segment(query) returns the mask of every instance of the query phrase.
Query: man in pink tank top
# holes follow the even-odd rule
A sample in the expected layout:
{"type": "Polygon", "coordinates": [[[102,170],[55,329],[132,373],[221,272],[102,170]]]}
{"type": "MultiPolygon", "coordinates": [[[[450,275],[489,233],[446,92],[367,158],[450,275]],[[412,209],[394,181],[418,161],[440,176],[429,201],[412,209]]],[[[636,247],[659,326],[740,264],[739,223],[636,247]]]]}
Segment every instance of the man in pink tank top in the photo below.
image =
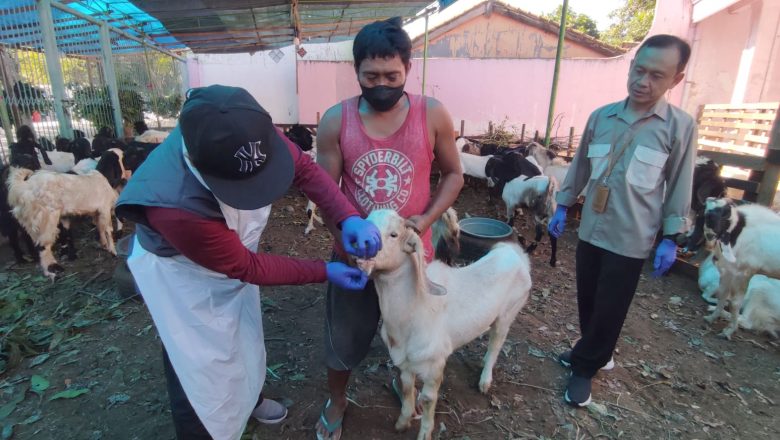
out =
{"type": "MultiPolygon", "coordinates": [[[[455,201],[463,184],[462,172],[455,143],[452,120],[443,105],[433,98],[405,93],[404,86],[410,69],[411,43],[409,36],[402,28],[400,17],[366,25],[355,37],[353,48],[355,67],[362,94],[331,107],[324,115],[318,127],[318,162],[336,182],[340,181],[342,190],[358,211],[365,215],[375,209],[390,208],[399,212],[423,236],[427,260],[433,257],[430,226],[455,201]],[[430,187],[431,163],[435,158],[441,171],[441,178],[434,192],[430,187]]],[[[361,292],[345,291],[329,284],[327,295],[325,341],[330,397],[326,402],[316,426],[318,439],[335,440],[341,438],[342,428],[341,423],[347,407],[346,389],[352,369],[358,366],[366,355],[377,329],[380,316],[378,301],[372,282],[361,292]]],[[[343,258],[344,252],[336,242],[334,249],[334,258],[343,258]]],[[[401,380],[393,380],[391,389],[401,391],[401,380]]]]}

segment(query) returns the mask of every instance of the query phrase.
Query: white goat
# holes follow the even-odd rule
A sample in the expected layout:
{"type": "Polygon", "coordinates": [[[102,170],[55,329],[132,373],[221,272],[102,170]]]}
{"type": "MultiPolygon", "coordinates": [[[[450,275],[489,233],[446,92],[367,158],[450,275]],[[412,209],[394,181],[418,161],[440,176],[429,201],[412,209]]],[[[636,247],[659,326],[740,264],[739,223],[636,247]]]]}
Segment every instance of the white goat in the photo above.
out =
{"type": "Polygon", "coordinates": [[[460,152],[459,153],[460,160],[464,174],[481,179],[487,179],[486,171],[486,166],[489,159],[493,157],[492,155],[484,156],[479,156],[468,153],[460,152]]]}
{"type": "Polygon", "coordinates": [[[37,153],[41,166],[43,170],[53,171],[61,173],[65,173],[71,170],[75,165],[74,155],[68,152],[52,151],[47,152],[48,157],[52,163],[51,165],[45,163],[39,150],[37,153]]]}
{"type": "Polygon", "coordinates": [[[52,252],[52,246],[56,240],[58,232],[58,225],[62,217],[84,215],[92,216],[98,229],[101,244],[112,254],[116,255],[112,234],[111,221],[113,211],[118,195],[101,173],[95,170],[85,175],[75,175],[58,173],[47,171],[34,171],[13,167],[7,180],[9,204],[12,208],[12,214],[30,235],[37,245],[43,248],[40,252],[40,264],[44,274],[53,280],[56,276],[54,272],[61,270],[52,252]]]}
{"type": "MultiPolygon", "coordinates": [[[[719,270],[720,282],[718,289],[718,304],[715,310],[705,318],[709,323],[721,316],[727,302],[731,304],[732,317],[738,314],[750,280],[754,275],[759,274],[780,279],[780,216],[768,208],[758,205],[750,204],[737,207],[731,199],[715,199],[711,198],[706,201],[704,234],[709,247],[713,249],[715,263],[719,270]]],[[[732,319],[730,325],[723,330],[722,335],[729,340],[738,327],[738,319],[732,319]]]]}
{"type": "Polygon", "coordinates": [[[720,276],[718,269],[713,260],[713,254],[709,254],[705,260],[701,264],[699,268],[698,283],[699,287],[702,292],[702,297],[708,304],[717,304],[717,290],[720,283],[720,276]]]}
{"type": "Polygon", "coordinates": [[[415,405],[414,386],[418,375],[424,384],[419,396],[424,409],[418,440],[430,440],[433,431],[435,408],[447,358],[456,349],[473,340],[490,328],[490,338],[479,385],[480,392],[487,393],[492,383],[492,370],[510,327],[517,314],[528,300],[531,284],[529,258],[518,245],[511,243],[499,243],[485,256],[468,266],[455,268],[437,260],[426,266],[422,241],[412,228],[405,226],[404,219],[393,210],[375,210],[367,218],[381,230],[383,246],[381,250],[372,260],[359,260],[357,264],[373,278],[383,319],[381,334],[395,365],[400,369],[403,389],[403,401],[401,413],[395,426],[398,431],[410,427],[415,405]]]}
{"type": "Polygon", "coordinates": [[[138,142],[160,144],[166,139],[170,132],[168,132],[149,129],[140,134],[133,139],[138,142]]]}
{"type": "Polygon", "coordinates": [[[751,278],[747,292],[745,296],[745,304],[738,318],[738,325],[744,329],[758,331],[764,331],[777,338],[780,331],[780,280],[767,277],[763,275],[756,275],[751,278]]]}

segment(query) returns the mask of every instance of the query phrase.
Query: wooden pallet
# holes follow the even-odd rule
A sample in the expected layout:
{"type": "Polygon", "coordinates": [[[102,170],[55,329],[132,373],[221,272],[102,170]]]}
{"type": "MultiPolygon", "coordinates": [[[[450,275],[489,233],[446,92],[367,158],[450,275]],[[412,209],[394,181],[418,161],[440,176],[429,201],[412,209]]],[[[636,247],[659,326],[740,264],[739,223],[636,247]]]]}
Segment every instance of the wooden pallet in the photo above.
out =
{"type": "Polygon", "coordinates": [[[709,157],[721,164],[750,170],[750,180],[729,179],[728,186],[744,191],[743,199],[770,205],[775,195],[780,169],[778,162],[778,155],[780,148],[780,123],[778,119],[780,102],[736,104],[707,104],[700,109],[698,120],[698,145],[699,155],[709,157]]]}

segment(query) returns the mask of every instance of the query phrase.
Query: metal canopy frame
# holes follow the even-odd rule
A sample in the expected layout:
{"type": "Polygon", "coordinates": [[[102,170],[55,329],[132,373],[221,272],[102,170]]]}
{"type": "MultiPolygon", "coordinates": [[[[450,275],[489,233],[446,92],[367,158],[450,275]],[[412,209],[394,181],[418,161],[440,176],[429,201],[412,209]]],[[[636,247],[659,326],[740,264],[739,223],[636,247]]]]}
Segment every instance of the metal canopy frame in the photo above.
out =
{"type": "MultiPolygon", "coordinates": [[[[165,31],[196,53],[220,53],[251,52],[270,49],[303,42],[326,42],[339,41],[351,38],[366,24],[395,16],[408,17],[413,16],[432,2],[424,1],[399,0],[395,1],[381,0],[337,1],[325,0],[181,0],[174,2],[163,0],[130,0],[140,9],[153,16],[163,24],[165,31]]],[[[149,37],[156,41],[157,34],[151,33],[149,37]]]]}

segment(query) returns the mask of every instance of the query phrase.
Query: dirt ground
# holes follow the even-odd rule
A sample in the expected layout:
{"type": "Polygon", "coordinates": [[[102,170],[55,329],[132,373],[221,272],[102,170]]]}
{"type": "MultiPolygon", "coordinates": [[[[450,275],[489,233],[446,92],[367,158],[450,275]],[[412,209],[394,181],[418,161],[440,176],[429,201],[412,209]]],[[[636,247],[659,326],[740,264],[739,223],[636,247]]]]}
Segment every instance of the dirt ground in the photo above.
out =
{"type": "MultiPolygon", "coordinates": [[[[780,344],[765,336],[740,331],[732,342],[717,337],[723,322],[709,328],[702,318],[706,311],[695,281],[675,273],[659,280],[651,279],[646,268],[615,355],[616,369],[598,374],[594,383],[594,402],[590,409],[574,410],[561,402],[568,372],[554,358],[578,337],[574,283],[574,254],[577,222],[570,222],[559,247],[558,268],[548,266],[549,246],[541,245],[532,258],[534,287],[531,300],[517,318],[495,369],[494,387],[487,397],[476,389],[487,338],[476,340],[451,355],[436,412],[437,437],[441,439],[590,439],[594,438],[663,439],[743,439],[780,438],[780,420],[776,406],[780,401],[780,344]]],[[[142,301],[120,299],[110,278],[117,260],[97,248],[92,231],[83,227],[78,261],[64,261],[65,275],[52,285],[32,264],[14,266],[7,245],[0,247],[0,338],[3,348],[0,370],[0,411],[3,439],[173,439],[158,338],[142,301]]],[[[324,285],[263,288],[264,318],[269,369],[266,396],[285,398],[291,409],[288,420],[271,428],[250,422],[245,439],[314,439],[313,427],[327,394],[323,362],[324,285]]],[[[344,439],[413,439],[419,425],[400,435],[392,427],[400,409],[386,385],[391,374],[389,357],[378,336],[368,357],[354,375],[349,390],[351,402],[344,424],[344,439]]],[[[321,228],[304,238],[304,197],[293,191],[276,204],[260,250],[281,254],[324,258],[329,255],[330,236],[321,228]]],[[[467,187],[455,205],[461,215],[497,217],[501,209],[487,204],[484,190],[467,187]]],[[[530,238],[532,230],[526,225],[520,231],[530,238]]]]}

